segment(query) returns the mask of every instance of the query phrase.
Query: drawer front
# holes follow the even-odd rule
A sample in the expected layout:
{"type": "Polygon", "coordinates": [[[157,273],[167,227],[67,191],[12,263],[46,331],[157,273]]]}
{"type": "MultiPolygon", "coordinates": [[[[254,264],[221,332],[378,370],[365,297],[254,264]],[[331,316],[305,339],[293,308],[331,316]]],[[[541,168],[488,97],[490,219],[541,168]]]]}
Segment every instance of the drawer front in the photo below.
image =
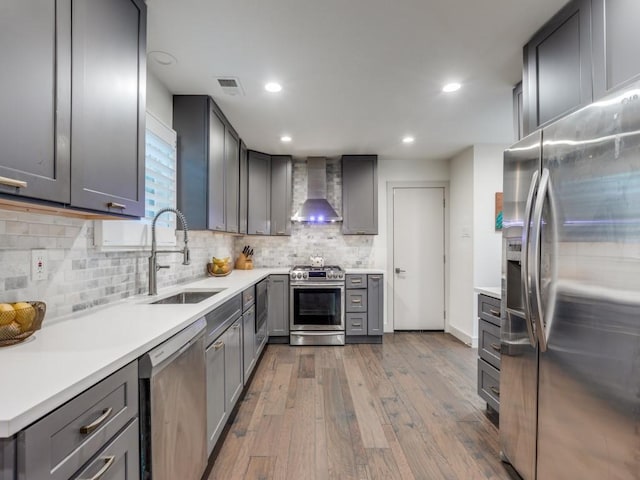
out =
{"type": "Polygon", "coordinates": [[[255,285],[253,285],[242,292],[242,296],[243,312],[249,309],[255,302],[255,285]]]}
{"type": "Polygon", "coordinates": [[[500,327],[501,323],[500,315],[501,307],[501,300],[485,295],[481,294],[478,297],[478,313],[479,317],[491,323],[500,327]]]}
{"type": "Polygon", "coordinates": [[[238,294],[206,315],[207,327],[207,331],[206,346],[210,345],[218,337],[236,320],[242,315],[242,294],[238,294]]]}
{"type": "Polygon", "coordinates": [[[97,478],[101,480],[139,480],[140,476],[139,433],[139,424],[136,418],[128,427],[108,444],[77,476],[73,477],[76,480],[85,480],[97,478]]]}
{"type": "Polygon", "coordinates": [[[367,306],[367,290],[363,289],[364,290],[346,290],[346,313],[359,313],[366,312],[367,306]]]}
{"type": "Polygon", "coordinates": [[[478,358],[478,383],[477,387],[479,396],[485,400],[492,408],[499,412],[500,396],[500,372],[482,359],[478,358]]]}
{"type": "Polygon", "coordinates": [[[482,319],[479,319],[479,356],[497,369],[500,369],[500,327],[497,326],[482,319]]]}
{"type": "Polygon", "coordinates": [[[367,313],[346,313],[346,335],[367,335],[367,313]]]}
{"type": "Polygon", "coordinates": [[[133,362],[104,380],[92,387],[20,433],[18,437],[19,441],[18,454],[19,480],[39,480],[44,479],[67,480],[94,455],[119,431],[138,414],[138,373],[137,362],[133,362]]]}
{"type": "Polygon", "coordinates": [[[346,289],[355,288],[367,288],[367,276],[363,274],[350,274],[346,276],[346,289]]]}

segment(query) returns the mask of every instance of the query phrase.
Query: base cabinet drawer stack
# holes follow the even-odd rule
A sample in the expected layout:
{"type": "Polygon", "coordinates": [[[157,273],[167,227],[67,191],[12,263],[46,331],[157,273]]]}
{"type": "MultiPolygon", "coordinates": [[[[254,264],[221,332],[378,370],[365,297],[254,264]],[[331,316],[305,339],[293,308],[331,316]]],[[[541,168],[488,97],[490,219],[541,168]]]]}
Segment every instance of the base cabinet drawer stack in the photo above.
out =
{"type": "Polygon", "coordinates": [[[499,413],[500,396],[500,300],[481,293],[478,297],[479,332],[478,351],[478,394],[486,401],[489,406],[499,413]]]}
{"type": "Polygon", "coordinates": [[[257,360],[255,344],[255,329],[256,325],[255,308],[255,286],[253,285],[242,292],[243,306],[242,324],[243,322],[242,333],[243,337],[242,341],[243,347],[243,382],[246,386],[255,366],[257,360]]]}
{"type": "Polygon", "coordinates": [[[345,315],[346,343],[373,343],[382,341],[383,329],[383,274],[347,274],[346,279],[345,302],[345,315]]]}

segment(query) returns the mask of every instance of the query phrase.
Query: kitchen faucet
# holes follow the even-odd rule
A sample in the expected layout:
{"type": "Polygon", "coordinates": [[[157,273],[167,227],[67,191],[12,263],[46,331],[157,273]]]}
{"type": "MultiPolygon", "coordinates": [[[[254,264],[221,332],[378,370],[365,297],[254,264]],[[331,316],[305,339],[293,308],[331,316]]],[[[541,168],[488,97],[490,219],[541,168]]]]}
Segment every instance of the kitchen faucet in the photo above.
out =
{"type": "Polygon", "coordinates": [[[158,253],[183,253],[183,265],[190,265],[190,253],[188,247],[188,227],[186,219],[182,213],[178,210],[173,208],[164,208],[157,212],[152,221],[152,238],[151,255],[149,258],[149,295],[157,295],[157,271],[163,268],[169,268],[169,265],[159,265],[156,258],[158,253]],[[156,222],[159,216],[167,212],[174,212],[181,222],[184,230],[184,248],[181,250],[157,250],[156,239],[156,222]]]}

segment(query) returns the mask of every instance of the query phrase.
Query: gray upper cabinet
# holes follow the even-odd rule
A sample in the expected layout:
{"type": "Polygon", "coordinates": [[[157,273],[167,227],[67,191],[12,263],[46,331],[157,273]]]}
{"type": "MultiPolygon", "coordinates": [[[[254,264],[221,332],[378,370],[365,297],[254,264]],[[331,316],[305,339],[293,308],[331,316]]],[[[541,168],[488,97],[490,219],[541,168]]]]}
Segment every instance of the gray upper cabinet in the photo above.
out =
{"type": "Polygon", "coordinates": [[[247,177],[248,187],[248,223],[247,234],[269,235],[270,231],[271,177],[271,156],[255,151],[248,151],[248,173],[247,177]]]}
{"type": "Polygon", "coordinates": [[[591,0],[574,0],[558,12],[531,40],[524,48],[524,70],[523,74],[524,114],[523,126],[525,135],[550,122],[592,101],[593,93],[591,51],[591,0]]]}
{"type": "Polygon", "coordinates": [[[71,46],[71,0],[3,0],[0,9],[0,57],[4,61],[0,78],[0,175],[0,193],[65,203],[69,203],[70,162],[69,151],[70,129],[71,46]]]}
{"type": "Polygon", "coordinates": [[[367,303],[367,331],[368,335],[383,335],[383,290],[384,292],[383,278],[383,274],[368,275],[367,303]]]}
{"type": "Polygon", "coordinates": [[[344,155],[342,159],[342,181],[343,185],[342,194],[343,223],[342,230],[343,234],[378,234],[378,205],[377,192],[378,188],[377,171],[377,155],[344,155]]]}
{"type": "Polygon", "coordinates": [[[271,156],[271,235],[291,235],[291,216],[292,194],[292,160],[291,156],[271,156]]]}
{"type": "Polygon", "coordinates": [[[71,205],[85,209],[144,217],[144,123],[146,78],[146,6],[143,0],[72,0],[72,33],[71,40],[72,62],[71,117],[71,205]]]}
{"type": "Polygon", "coordinates": [[[173,126],[178,135],[178,177],[177,200],[178,208],[186,215],[190,228],[197,230],[229,231],[235,233],[239,232],[239,192],[240,173],[239,157],[240,141],[236,132],[211,97],[203,95],[175,95],[173,99],[173,126]]]}
{"type": "Polygon", "coordinates": [[[248,174],[248,161],[247,156],[248,154],[246,144],[241,140],[239,150],[239,233],[246,234],[247,232],[247,213],[248,191],[248,182],[247,178],[248,174]]]}
{"type": "Polygon", "coordinates": [[[285,336],[289,335],[289,275],[272,275],[269,277],[268,294],[268,336],[285,336]]]}
{"type": "Polygon", "coordinates": [[[640,76],[640,56],[637,49],[640,44],[640,30],[638,26],[638,19],[640,15],[640,2],[636,0],[593,0],[592,4],[593,30],[594,98],[598,99],[607,94],[612,90],[640,76]]]}

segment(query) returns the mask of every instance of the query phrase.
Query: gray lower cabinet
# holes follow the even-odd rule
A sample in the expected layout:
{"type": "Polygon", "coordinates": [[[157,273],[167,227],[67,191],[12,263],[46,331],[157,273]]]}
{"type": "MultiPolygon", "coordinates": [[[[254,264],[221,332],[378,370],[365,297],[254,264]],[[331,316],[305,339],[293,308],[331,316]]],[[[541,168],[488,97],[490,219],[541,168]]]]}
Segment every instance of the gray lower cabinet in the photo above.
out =
{"type": "Polygon", "coordinates": [[[342,209],[343,219],[342,230],[343,234],[365,234],[378,235],[378,204],[377,193],[378,189],[377,168],[377,155],[344,155],[342,159],[342,209]]]}
{"type": "Polygon", "coordinates": [[[345,311],[348,313],[352,313],[367,312],[367,293],[366,284],[360,289],[346,289],[345,311]]]}
{"type": "Polygon", "coordinates": [[[71,43],[71,0],[3,0],[0,17],[0,54],[3,64],[0,81],[0,176],[0,194],[66,203],[70,202],[70,157],[68,144],[70,135],[71,43]]]}
{"type": "Polygon", "coordinates": [[[248,189],[248,211],[247,215],[248,219],[247,233],[257,235],[270,235],[271,193],[271,158],[269,155],[254,151],[248,151],[248,171],[247,175],[248,189]]]}
{"type": "Polygon", "coordinates": [[[251,306],[248,310],[243,313],[242,320],[243,325],[242,329],[243,337],[243,382],[246,386],[257,361],[255,345],[255,306],[251,306]]]}
{"type": "Polygon", "coordinates": [[[232,326],[228,328],[223,337],[225,357],[225,399],[227,412],[231,412],[242,391],[243,383],[243,370],[242,363],[243,359],[242,344],[242,322],[239,318],[232,326]]]}
{"type": "Polygon", "coordinates": [[[16,468],[15,463],[16,451],[15,438],[0,438],[0,480],[15,480],[16,476],[16,468]]]}
{"type": "Polygon", "coordinates": [[[381,341],[383,334],[383,322],[384,306],[383,302],[384,284],[384,276],[380,274],[347,274],[346,279],[345,303],[346,339],[347,343],[352,342],[366,342],[381,341]]]}
{"type": "Polygon", "coordinates": [[[346,323],[345,327],[346,335],[367,335],[367,312],[361,313],[345,313],[346,323]]]}
{"type": "Polygon", "coordinates": [[[292,156],[277,156],[275,155],[271,157],[271,194],[270,231],[271,235],[291,235],[292,178],[292,156]]]}
{"type": "Polygon", "coordinates": [[[71,48],[72,54],[71,110],[71,205],[85,209],[136,216],[144,216],[145,147],[145,126],[144,121],[146,82],[146,5],[143,0],[72,0],[71,48]],[[120,86],[123,78],[132,83],[124,89],[120,86]]]}
{"type": "Polygon", "coordinates": [[[268,328],[268,337],[289,336],[289,275],[270,275],[268,289],[268,318],[267,322],[268,328]]]}
{"type": "Polygon", "coordinates": [[[478,312],[479,320],[478,331],[479,335],[478,348],[478,372],[477,389],[479,396],[485,400],[490,407],[499,413],[500,395],[500,306],[501,300],[480,293],[478,297],[478,312]]]}
{"type": "MultiPolygon", "coordinates": [[[[97,454],[104,448],[110,448],[123,454],[110,466],[117,472],[119,467],[114,464],[122,466],[123,456],[125,463],[130,464],[124,471],[127,476],[117,476],[108,478],[138,478],[139,466],[139,455],[132,449],[137,445],[138,431],[138,371],[137,362],[133,362],[87,390],[24,430],[17,434],[17,460],[18,480],[67,480],[82,468],[92,468],[97,454]],[[122,441],[117,435],[128,423],[136,439],[133,443],[128,435],[122,441]],[[112,438],[114,442],[109,447],[112,438]]],[[[104,469],[108,466],[103,462],[104,469]]]]}
{"type": "Polygon", "coordinates": [[[225,345],[223,340],[219,339],[211,344],[206,351],[206,380],[207,402],[207,435],[208,455],[212,451],[222,431],[227,418],[225,400],[225,345]]]}
{"type": "Polygon", "coordinates": [[[367,334],[371,336],[376,335],[383,335],[384,331],[383,329],[384,301],[384,278],[382,274],[368,274],[367,303],[367,334]]]}

